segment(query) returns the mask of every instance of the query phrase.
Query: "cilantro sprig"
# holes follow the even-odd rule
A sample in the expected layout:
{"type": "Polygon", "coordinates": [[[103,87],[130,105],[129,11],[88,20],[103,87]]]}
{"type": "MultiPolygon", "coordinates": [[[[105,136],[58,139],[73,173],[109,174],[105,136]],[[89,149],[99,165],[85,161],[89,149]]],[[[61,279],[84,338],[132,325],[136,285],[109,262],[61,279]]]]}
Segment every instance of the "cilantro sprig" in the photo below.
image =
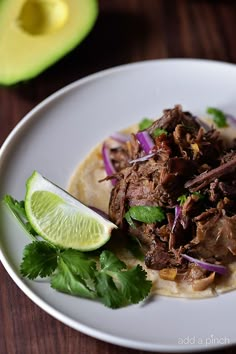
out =
{"type": "Polygon", "coordinates": [[[25,277],[32,279],[39,277],[51,277],[50,283],[52,288],[58,291],[73,295],[87,298],[100,300],[105,305],[111,308],[118,308],[132,304],[138,303],[148,296],[152,283],[146,279],[146,273],[139,264],[138,266],[128,269],[125,263],[120,260],[111,252],[107,250],[102,251],[98,261],[79,251],[71,249],[65,250],[61,250],[45,241],[35,241],[25,247],[23,259],[20,268],[21,274],[25,277]]]}
{"type": "Polygon", "coordinates": [[[128,270],[125,263],[120,260],[111,252],[107,250],[99,250],[89,253],[85,253],[72,249],[62,249],[46,241],[39,240],[36,233],[30,224],[25,212],[24,201],[18,201],[8,195],[3,199],[18,221],[33,241],[24,248],[22,261],[20,265],[20,272],[22,276],[33,280],[39,277],[43,278],[50,277],[50,284],[53,289],[72,295],[101,301],[105,305],[111,308],[118,308],[132,304],[138,303],[148,296],[152,285],[151,281],[147,280],[147,273],[138,265],[128,270]]]}
{"type": "Polygon", "coordinates": [[[103,251],[100,257],[100,261],[101,269],[98,275],[97,281],[98,279],[97,287],[98,293],[101,298],[103,303],[107,306],[112,308],[116,308],[128,305],[137,303],[144,299],[150,291],[152,283],[146,279],[146,273],[140,265],[127,269],[125,263],[121,261],[113,254],[109,251],[103,251]]]}

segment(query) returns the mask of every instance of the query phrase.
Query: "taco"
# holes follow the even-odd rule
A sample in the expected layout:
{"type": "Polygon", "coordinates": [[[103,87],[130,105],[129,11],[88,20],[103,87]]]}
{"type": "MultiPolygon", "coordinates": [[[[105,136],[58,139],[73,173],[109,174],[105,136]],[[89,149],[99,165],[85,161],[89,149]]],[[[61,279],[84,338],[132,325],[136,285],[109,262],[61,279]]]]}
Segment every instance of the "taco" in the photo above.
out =
{"type": "Polygon", "coordinates": [[[100,210],[108,215],[110,220],[118,226],[122,233],[122,237],[116,237],[114,243],[108,245],[129,267],[140,263],[146,271],[153,284],[152,293],[171,296],[197,298],[213,296],[236,288],[236,147],[232,139],[230,144],[229,133],[230,129],[219,130],[187,112],[183,112],[179,105],[171,109],[164,110],[162,117],[150,123],[140,131],[138,125],[129,128],[122,132],[110,137],[94,148],[76,170],[69,183],[68,191],[85,204],[100,210]],[[143,260],[137,259],[130,245],[130,240],[138,245],[143,255],[143,260]]]}

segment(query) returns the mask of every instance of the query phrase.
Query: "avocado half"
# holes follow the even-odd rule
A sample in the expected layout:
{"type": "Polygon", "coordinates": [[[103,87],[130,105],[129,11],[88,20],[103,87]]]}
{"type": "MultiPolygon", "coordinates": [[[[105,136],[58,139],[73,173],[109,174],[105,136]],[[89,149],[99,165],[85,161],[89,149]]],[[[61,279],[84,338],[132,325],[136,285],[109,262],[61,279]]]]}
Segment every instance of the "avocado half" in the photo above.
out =
{"type": "Polygon", "coordinates": [[[97,0],[0,0],[0,85],[11,85],[21,81],[28,80],[36,76],[69,52],[74,48],[82,41],[92,28],[96,20],[98,12],[97,0]]]}

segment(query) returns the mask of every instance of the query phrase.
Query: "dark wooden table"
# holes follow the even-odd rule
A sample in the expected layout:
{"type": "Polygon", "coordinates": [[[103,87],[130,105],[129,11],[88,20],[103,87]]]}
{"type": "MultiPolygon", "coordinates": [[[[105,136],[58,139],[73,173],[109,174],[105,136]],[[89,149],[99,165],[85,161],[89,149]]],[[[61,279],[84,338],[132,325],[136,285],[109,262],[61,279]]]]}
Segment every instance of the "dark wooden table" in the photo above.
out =
{"type": "MultiPolygon", "coordinates": [[[[0,146],[13,128],[33,107],[49,95],[64,86],[87,75],[106,68],[118,65],[142,60],[174,57],[214,59],[236,63],[236,46],[235,42],[236,24],[236,0],[230,0],[104,0],[100,0],[100,14],[94,29],[84,42],[74,51],[34,80],[9,88],[0,88],[0,146]]],[[[43,311],[28,299],[14,283],[0,263],[0,354],[94,354],[98,353],[105,354],[141,354],[145,352],[123,348],[94,339],[76,331],[59,322],[43,311]]],[[[222,353],[232,353],[236,351],[236,347],[225,349],[222,353]]]]}

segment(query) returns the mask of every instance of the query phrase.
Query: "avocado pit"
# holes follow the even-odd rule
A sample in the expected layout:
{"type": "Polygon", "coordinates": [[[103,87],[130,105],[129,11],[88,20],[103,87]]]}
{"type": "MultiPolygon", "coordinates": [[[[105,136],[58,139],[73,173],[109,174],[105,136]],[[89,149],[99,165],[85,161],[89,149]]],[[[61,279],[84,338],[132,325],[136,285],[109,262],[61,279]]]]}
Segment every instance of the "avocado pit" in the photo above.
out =
{"type": "Polygon", "coordinates": [[[68,6],[64,0],[26,0],[21,8],[19,16],[17,20],[19,26],[22,30],[31,35],[46,35],[56,31],[60,29],[65,25],[68,20],[69,15],[69,11],[68,6]]]}

